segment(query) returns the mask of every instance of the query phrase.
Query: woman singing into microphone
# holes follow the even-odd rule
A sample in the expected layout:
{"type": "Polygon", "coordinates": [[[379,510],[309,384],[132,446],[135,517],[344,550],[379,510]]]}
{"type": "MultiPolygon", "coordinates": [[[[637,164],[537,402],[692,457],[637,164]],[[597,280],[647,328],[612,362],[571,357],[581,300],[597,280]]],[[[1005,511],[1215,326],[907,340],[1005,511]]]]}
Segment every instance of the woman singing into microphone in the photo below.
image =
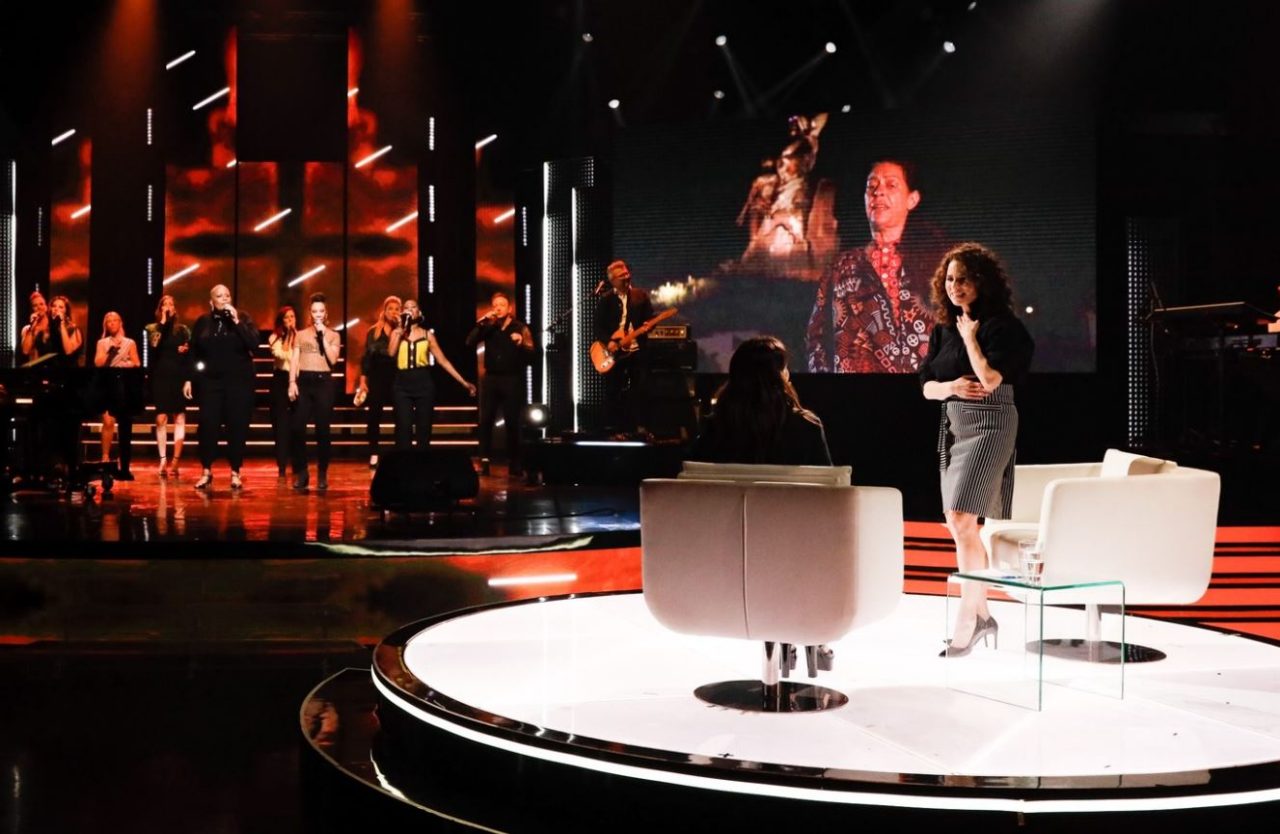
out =
{"type": "Polygon", "coordinates": [[[332,369],[339,359],[340,341],[338,333],[327,327],[327,310],[324,294],[316,293],[311,296],[310,313],[311,326],[296,333],[290,369],[289,397],[297,403],[293,421],[293,435],[291,442],[293,450],[294,489],[306,490],[309,484],[306,448],[306,427],[309,422],[315,426],[317,469],[317,489],[328,489],[327,474],[330,458],[332,417],[335,393],[332,369]]]}
{"type": "Polygon", "coordinates": [[[433,332],[425,328],[417,300],[409,299],[403,303],[401,319],[390,335],[388,352],[395,360],[396,371],[393,380],[393,397],[395,421],[396,449],[412,448],[415,433],[418,446],[425,449],[429,445],[433,426],[434,388],[430,366],[431,357],[474,397],[476,393],[476,386],[466,380],[447,359],[435,341],[433,332]]]}
{"type": "Polygon", "coordinates": [[[203,471],[195,486],[198,490],[209,488],[212,483],[212,465],[217,452],[220,429],[225,425],[227,440],[227,455],[231,470],[230,485],[233,490],[242,489],[241,471],[253,403],[253,351],[258,346],[259,333],[247,314],[236,309],[231,302],[231,291],[224,285],[217,285],[210,292],[210,312],[198,318],[192,329],[192,375],[183,385],[183,396],[190,400],[193,395],[193,380],[199,380],[195,388],[199,396],[200,417],[199,432],[199,448],[203,471]]]}

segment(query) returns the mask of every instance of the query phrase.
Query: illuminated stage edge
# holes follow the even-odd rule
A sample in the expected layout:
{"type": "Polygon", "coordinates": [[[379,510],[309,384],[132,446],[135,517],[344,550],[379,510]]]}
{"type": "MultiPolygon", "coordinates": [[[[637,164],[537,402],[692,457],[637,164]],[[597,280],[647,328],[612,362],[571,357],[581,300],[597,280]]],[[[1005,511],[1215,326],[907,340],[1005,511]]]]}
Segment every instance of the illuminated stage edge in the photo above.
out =
{"type": "MultiPolygon", "coordinates": [[[[836,669],[818,679],[851,697],[846,708],[808,715],[760,715],[712,707],[693,698],[694,687],[711,681],[750,677],[758,669],[757,646],[741,641],[689,637],[670,633],[650,617],[639,594],[609,594],[521,602],[462,612],[406,626],[377,647],[373,669],[384,733],[448,735],[471,750],[614,779],[732,796],[768,797],[799,806],[846,806],[1032,814],[1117,813],[1258,805],[1280,799],[1280,647],[1200,628],[1132,617],[1126,619],[1127,638],[1168,651],[1162,663],[1128,665],[1124,700],[1048,685],[1041,713],[948,689],[946,666],[970,661],[937,659],[945,619],[943,598],[908,595],[890,618],[836,642],[836,669]]],[[[1052,609],[1045,633],[1074,634],[1084,626],[1081,611],[1052,609]]],[[[1005,602],[992,607],[997,619],[1012,623],[1019,605],[1005,602]]],[[[1120,622],[1111,616],[1102,636],[1110,638],[1120,622]]],[[[989,660],[974,652],[974,675],[989,660]]]]}

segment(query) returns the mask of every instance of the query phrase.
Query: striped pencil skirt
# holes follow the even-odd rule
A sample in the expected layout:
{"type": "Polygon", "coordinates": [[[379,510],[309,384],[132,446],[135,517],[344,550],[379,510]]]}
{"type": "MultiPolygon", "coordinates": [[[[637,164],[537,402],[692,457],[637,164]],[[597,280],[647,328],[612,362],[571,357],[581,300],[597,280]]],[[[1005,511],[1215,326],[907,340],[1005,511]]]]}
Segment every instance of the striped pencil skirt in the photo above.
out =
{"type": "Polygon", "coordinates": [[[981,401],[949,400],[942,404],[938,443],[940,461],[942,502],[944,510],[962,511],[987,518],[1004,519],[1010,517],[1014,480],[1018,418],[1012,385],[1003,384],[981,401]]]}

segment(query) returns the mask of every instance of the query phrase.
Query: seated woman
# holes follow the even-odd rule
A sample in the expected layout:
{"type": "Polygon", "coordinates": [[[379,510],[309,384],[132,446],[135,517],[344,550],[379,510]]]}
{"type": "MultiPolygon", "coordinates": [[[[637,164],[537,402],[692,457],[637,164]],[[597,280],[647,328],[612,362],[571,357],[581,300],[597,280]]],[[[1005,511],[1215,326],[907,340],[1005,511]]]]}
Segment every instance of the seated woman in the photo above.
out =
{"type": "MultiPolygon", "coordinates": [[[[695,443],[688,459],[718,463],[746,463],[831,466],[832,462],[821,420],[813,413],[803,408],[791,383],[788,366],[789,354],[782,341],[772,336],[759,336],[741,343],[731,357],[728,380],[716,393],[714,409],[706,428],[695,443]]],[[[825,646],[819,646],[817,652],[818,669],[829,670],[833,667],[833,651],[825,646]]],[[[793,668],[796,661],[793,647],[788,647],[787,663],[793,668]]]]}
{"type": "Polygon", "coordinates": [[[814,413],[803,408],[791,383],[788,366],[789,354],[784,344],[774,336],[761,336],[744,341],[735,351],[730,363],[729,378],[716,394],[714,409],[705,429],[694,445],[688,457],[693,460],[724,463],[751,463],[801,465],[833,465],[821,421],[814,413]]]}

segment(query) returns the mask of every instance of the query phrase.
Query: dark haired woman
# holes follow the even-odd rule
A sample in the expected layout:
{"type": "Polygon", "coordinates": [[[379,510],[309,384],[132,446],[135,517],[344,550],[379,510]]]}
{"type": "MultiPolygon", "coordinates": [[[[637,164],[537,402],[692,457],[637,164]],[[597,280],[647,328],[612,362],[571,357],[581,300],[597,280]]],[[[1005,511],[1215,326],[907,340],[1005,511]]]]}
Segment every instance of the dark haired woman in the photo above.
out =
{"type": "Polygon", "coordinates": [[[273,361],[273,371],[270,389],[270,412],[274,435],[275,454],[279,479],[285,478],[290,460],[290,446],[294,408],[290,397],[291,371],[296,332],[296,313],[290,305],[283,305],[276,312],[273,332],[267,338],[273,361]]]}
{"type": "MultiPolygon", "coordinates": [[[[978,518],[1008,518],[1011,510],[1018,416],[1013,393],[1028,372],[1035,345],[1025,327],[1013,314],[1010,282],[996,254],[978,243],[963,243],[945,253],[930,282],[937,324],[931,334],[928,353],[920,373],[925,398],[943,401],[938,443],[943,507],[948,528],[955,542],[959,570],[972,571],[987,568],[988,556],[979,537],[978,518]]],[[[942,656],[967,655],[978,639],[996,638],[999,629],[987,606],[986,589],[977,583],[963,583],[961,601],[952,637],[942,656]]]]}
{"type": "Polygon", "coordinates": [[[290,369],[289,397],[296,402],[291,443],[293,449],[294,489],[305,490],[309,484],[306,450],[306,427],[309,423],[315,425],[317,468],[317,489],[328,489],[327,474],[330,458],[332,417],[335,393],[332,372],[340,353],[340,340],[337,332],[327,327],[327,309],[324,294],[312,294],[309,311],[311,327],[298,331],[295,339],[290,369]]]}
{"type": "Polygon", "coordinates": [[[807,465],[832,465],[822,424],[818,417],[801,406],[790,380],[787,348],[778,338],[763,335],[741,343],[731,358],[728,381],[718,390],[713,414],[690,454],[691,459],[708,462],[807,465]]]}
{"type": "Polygon", "coordinates": [[[158,473],[161,478],[178,476],[180,458],[185,440],[186,418],[186,402],[182,395],[182,382],[185,375],[185,364],[190,345],[190,329],[178,321],[175,297],[167,294],[161,297],[155,312],[156,320],[145,328],[150,351],[150,373],[152,398],[155,409],[155,436],[159,461],[158,473]],[[173,454],[166,468],[168,423],[173,420],[173,454]]]}
{"type": "Polygon", "coordinates": [[[394,358],[396,368],[393,380],[396,449],[412,448],[415,435],[418,447],[424,449],[429,447],[433,424],[434,388],[430,365],[433,359],[475,398],[476,386],[468,381],[455,369],[436,342],[433,332],[425,327],[417,300],[409,299],[403,303],[401,319],[390,335],[387,353],[394,358]]]}

